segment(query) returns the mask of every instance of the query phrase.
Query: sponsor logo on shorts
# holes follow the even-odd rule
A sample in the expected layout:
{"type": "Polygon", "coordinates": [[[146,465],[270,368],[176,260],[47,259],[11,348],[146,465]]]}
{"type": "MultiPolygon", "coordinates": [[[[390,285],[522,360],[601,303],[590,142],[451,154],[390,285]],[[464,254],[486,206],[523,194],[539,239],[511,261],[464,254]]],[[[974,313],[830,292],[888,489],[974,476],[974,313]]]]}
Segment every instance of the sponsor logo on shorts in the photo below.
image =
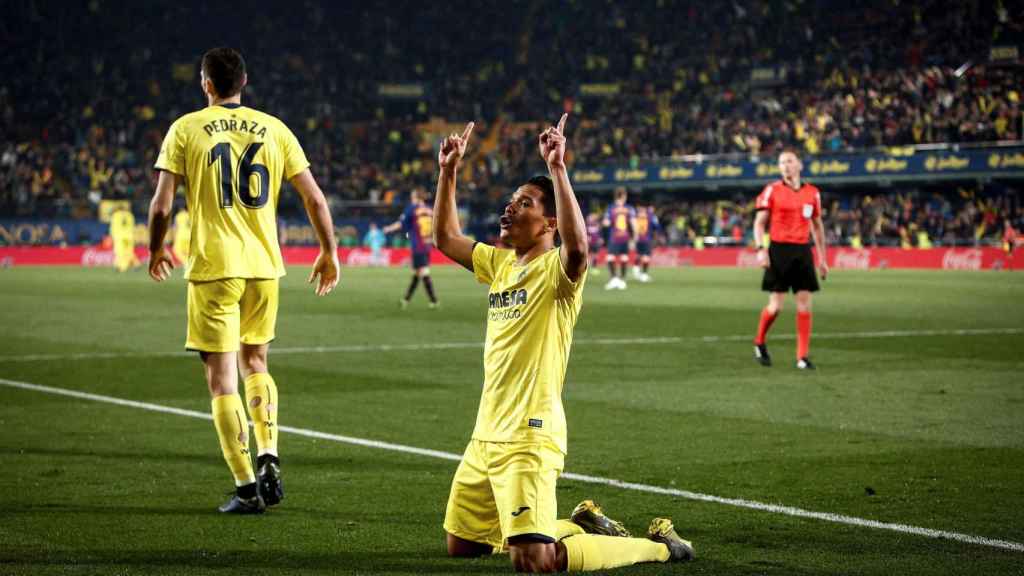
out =
{"type": "Polygon", "coordinates": [[[512,517],[517,517],[524,512],[529,510],[530,508],[527,506],[522,506],[516,511],[511,513],[512,517]]]}
{"type": "Polygon", "coordinates": [[[538,428],[542,428],[543,426],[543,421],[540,419],[529,419],[528,421],[528,425],[529,427],[538,428]]]}

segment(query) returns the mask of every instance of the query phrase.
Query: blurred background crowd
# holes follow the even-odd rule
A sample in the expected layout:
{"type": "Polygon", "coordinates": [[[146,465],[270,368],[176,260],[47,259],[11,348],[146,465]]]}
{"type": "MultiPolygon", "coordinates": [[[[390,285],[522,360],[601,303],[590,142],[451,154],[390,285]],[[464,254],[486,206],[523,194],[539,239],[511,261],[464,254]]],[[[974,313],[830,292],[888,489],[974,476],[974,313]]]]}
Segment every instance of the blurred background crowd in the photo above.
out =
{"type": "MultiPolygon", "coordinates": [[[[438,6],[405,0],[386,3],[256,2],[241,10],[230,4],[92,0],[66,4],[11,0],[0,23],[4,51],[0,52],[0,218],[96,218],[101,199],[127,199],[143,215],[155,182],[152,166],[165,130],[176,117],[205,105],[198,81],[198,59],[214,39],[243,51],[251,78],[242,102],[281,117],[299,137],[337,217],[384,222],[395,216],[413,188],[434,189],[437,141],[453,124],[475,119],[478,127],[461,190],[473,222],[486,231],[513,185],[543,169],[534,140],[541,126],[570,111],[570,161],[574,167],[707,155],[772,156],[788,146],[807,157],[931,143],[1013,142],[1022,139],[1021,68],[987,64],[992,45],[1022,45],[1024,10],[1019,3],[891,0],[649,1],[644,2],[485,0],[438,6]]],[[[971,244],[998,237],[1005,221],[1024,225],[1019,185],[1009,182],[964,182],[942,185],[844,186],[824,190],[826,224],[833,242],[870,245],[971,244]]],[[[740,190],[646,190],[636,196],[661,214],[663,242],[682,245],[707,236],[740,243],[748,240],[756,189],[740,190]]],[[[588,209],[599,211],[611,196],[610,190],[580,195],[588,209]]],[[[279,209],[285,218],[302,214],[297,196],[285,192],[279,209]]]]}

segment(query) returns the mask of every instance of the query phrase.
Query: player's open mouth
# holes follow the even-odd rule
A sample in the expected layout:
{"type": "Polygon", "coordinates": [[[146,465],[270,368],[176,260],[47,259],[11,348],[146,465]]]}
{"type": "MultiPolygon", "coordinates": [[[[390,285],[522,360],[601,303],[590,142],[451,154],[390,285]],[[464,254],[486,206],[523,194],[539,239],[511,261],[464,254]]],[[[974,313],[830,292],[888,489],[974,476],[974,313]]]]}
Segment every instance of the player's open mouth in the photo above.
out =
{"type": "Polygon", "coordinates": [[[499,226],[503,229],[508,228],[512,224],[512,220],[508,215],[504,215],[499,218],[499,226]]]}

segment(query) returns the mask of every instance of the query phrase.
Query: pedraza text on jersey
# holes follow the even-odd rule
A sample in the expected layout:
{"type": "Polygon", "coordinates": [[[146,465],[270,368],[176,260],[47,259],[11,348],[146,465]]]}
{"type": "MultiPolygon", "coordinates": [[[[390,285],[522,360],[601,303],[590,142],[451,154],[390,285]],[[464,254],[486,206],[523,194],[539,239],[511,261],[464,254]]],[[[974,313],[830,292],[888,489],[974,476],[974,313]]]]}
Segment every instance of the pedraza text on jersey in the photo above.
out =
{"type": "Polygon", "coordinates": [[[248,132],[264,139],[268,129],[255,121],[239,120],[233,118],[231,119],[216,119],[202,126],[207,135],[223,132],[230,131],[248,132]]]}
{"type": "Polygon", "coordinates": [[[528,298],[528,294],[526,289],[513,289],[489,294],[489,309],[503,308],[527,304],[528,298]]]}

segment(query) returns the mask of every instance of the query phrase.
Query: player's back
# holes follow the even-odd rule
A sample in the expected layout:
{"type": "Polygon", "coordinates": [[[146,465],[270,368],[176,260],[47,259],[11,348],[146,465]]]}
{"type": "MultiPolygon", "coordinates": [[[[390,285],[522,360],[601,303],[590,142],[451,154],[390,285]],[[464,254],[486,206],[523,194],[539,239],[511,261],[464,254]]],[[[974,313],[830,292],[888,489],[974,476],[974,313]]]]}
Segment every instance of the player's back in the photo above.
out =
{"type": "Polygon", "coordinates": [[[181,117],[170,127],[155,167],[184,176],[188,208],[191,220],[191,244],[186,273],[188,280],[201,281],[223,278],[275,278],[285,274],[277,238],[276,211],[282,180],[291,178],[306,169],[309,164],[296,138],[283,122],[268,114],[236,104],[224,104],[208,107],[181,117]]]}
{"type": "Polygon", "coordinates": [[[613,242],[624,242],[629,240],[631,227],[636,214],[634,208],[628,204],[618,205],[616,204],[609,207],[606,218],[610,222],[611,230],[611,237],[613,242]]]}
{"type": "Polygon", "coordinates": [[[409,206],[403,215],[403,225],[410,239],[411,249],[415,252],[429,252],[433,244],[433,210],[428,206],[422,203],[414,203],[409,206]]]}

